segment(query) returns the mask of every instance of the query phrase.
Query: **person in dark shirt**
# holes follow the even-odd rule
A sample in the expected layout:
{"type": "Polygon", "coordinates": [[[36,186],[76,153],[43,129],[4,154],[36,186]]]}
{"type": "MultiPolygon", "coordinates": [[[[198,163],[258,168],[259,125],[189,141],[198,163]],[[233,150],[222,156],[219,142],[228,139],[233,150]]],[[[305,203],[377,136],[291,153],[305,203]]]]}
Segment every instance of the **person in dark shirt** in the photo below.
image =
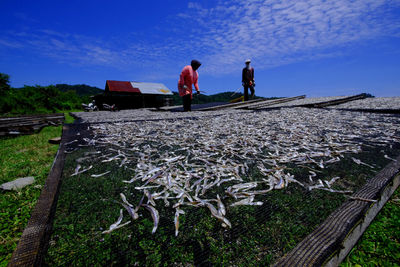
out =
{"type": "Polygon", "coordinates": [[[254,78],[254,68],[250,66],[251,60],[249,59],[248,58],[245,62],[246,66],[242,71],[242,84],[244,88],[244,101],[249,101],[248,90],[250,87],[251,94],[251,98],[253,98],[255,93],[255,88],[254,90],[255,85],[254,78]]]}

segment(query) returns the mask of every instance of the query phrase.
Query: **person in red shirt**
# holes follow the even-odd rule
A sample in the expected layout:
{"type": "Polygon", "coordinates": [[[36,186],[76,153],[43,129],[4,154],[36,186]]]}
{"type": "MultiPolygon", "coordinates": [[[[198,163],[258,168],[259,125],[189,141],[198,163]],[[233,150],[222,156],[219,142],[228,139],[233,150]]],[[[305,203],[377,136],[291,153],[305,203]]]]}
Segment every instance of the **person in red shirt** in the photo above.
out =
{"type": "Polygon", "coordinates": [[[250,66],[251,59],[247,59],[245,62],[246,66],[242,71],[242,84],[244,88],[244,101],[245,101],[249,100],[248,93],[248,88],[250,88],[251,92],[251,98],[253,98],[255,93],[255,88],[254,90],[255,85],[254,78],[254,68],[250,66]]]}
{"type": "Polygon", "coordinates": [[[182,71],[180,75],[180,78],[178,82],[178,86],[179,94],[182,98],[183,102],[183,107],[184,111],[191,111],[192,93],[192,84],[193,84],[198,95],[200,93],[198,83],[198,74],[197,69],[200,67],[201,63],[197,60],[192,60],[190,65],[185,66],[182,71]]]}

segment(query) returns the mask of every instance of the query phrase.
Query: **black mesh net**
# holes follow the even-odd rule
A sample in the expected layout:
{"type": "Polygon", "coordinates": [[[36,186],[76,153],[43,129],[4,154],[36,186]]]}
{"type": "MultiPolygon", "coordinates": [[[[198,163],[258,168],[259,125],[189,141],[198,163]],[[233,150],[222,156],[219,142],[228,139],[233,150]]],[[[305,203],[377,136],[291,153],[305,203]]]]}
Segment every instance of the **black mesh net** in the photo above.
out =
{"type": "Polygon", "coordinates": [[[45,261],[46,265],[108,265],[239,266],[270,265],[292,249],[384,167],[400,154],[399,131],[394,126],[400,117],[389,115],[362,115],[355,113],[325,111],[313,113],[300,109],[293,115],[286,111],[274,111],[280,114],[257,112],[225,114],[206,118],[185,118],[178,120],[167,120],[82,124],[75,138],[67,144],[67,155],[53,231],[45,261]]]}

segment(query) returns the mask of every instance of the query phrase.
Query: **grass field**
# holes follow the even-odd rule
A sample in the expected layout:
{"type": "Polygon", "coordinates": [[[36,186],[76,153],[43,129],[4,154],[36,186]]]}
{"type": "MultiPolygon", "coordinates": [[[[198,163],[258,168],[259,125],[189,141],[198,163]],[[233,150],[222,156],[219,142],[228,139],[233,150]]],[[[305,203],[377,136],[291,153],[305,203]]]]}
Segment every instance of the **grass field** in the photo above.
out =
{"type": "MultiPolygon", "coordinates": [[[[56,153],[58,149],[58,145],[51,144],[47,141],[52,138],[61,136],[62,126],[56,127],[45,127],[39,133],[14,137],[4,137],[0,139],[0,184],[8,182],[20,177],[33,176],[35,179],[35,183],[18,191],[0,192],[0,215],[1,219],[0,230],[0,266],[6,266],[30,217],[31,212],[39,196],[50,169],[56,153]]],[[[72,122],[73,118],[66,114],[66,118],[67,122],[72,122]]]]}
{"type": "Polygon", "coordinates": [[[398,188],[387,203],[385,205],[358,242],[349,255],[341,264],[342,267],[361,266],[400,266],[400,188],[398,188]]]}
{"type": "MultiPolygon", "coordinates": [[[[118,189],[123,186],[117,178],[102,184],[101,179],[91,180],[76,177],[78,181],[70,179],[66,186],[70,186],[71,194],[66,201],[61,200],[60,204],[64,211],[77,211],[87,215],[69,218],[65,217],[63,221],[74,220],[71,222],[57,225],[70,236],[76,246],[76,250],[70,251],[65,242],[57,244],[62,236],[54,236],[51,245],[62,247],[56,254],[64,256],[48,263],[72,263],[75,253],[85,253],[92,245],[96,245],[95,252],[92,259],[87,262],[75,262],[80,265],[85,265],[90,261],[95,261],[97,256],[112,264],[122,259],[128,261],[127,256],[139,257],[138,253],[143,252],[147,256],[143,259],[151,263],[156,263],[162,261],[162,250],[175,248],[168,262],[180,261],[185,256],[190,262],[195,255],[180,254],[188,245],[205,253],[214,254],[219,252],[219,246],[203,247],[208,241],[224,237],[224,233],[220,233],[214,219],[205,216],[199,223],[201,227],[211,230],[215,229],[216,233],[211,235],[205,240],[201,240],[195,244],[188,242],[199,234],[194,233],[187,237],[186,243],[172,237],[167,238],[161,227],[152,239],[147,238],[152,227],[152,221],[150,216],[145,216],[140,219],[142,223],[134,223],[138,228],[137,233],[128,233],[122,229],[106,237],[96,234],[102,230],[90,224],[94,221],[100,221],[106,226],[114,222],[118,216],[119,206],[111,201],[102,201],[97,191],[85,192],[84,184],[109,192],[110,199],[117,199],[119,193],[118,189]],[[130,246],[134,246],[137,250],[134,255],[126,254],[123,250],[130,246]],[[86,230],[92,233],[92,239],[86,239],[86,230]],[[102,216],[104,210],[112,210],[111,214],[102,216]],[[91,205],[81,209],[80,203],[87,203],[91,205]],[[140,241],[132,244],[132,239],[140,241]],[[110,245],[115,246],[110,251],[110,245]],[[126,244],[120,243],[124,239],[126,244]]],[[[46,127],[38,134],[9,138],[0,138],[0,183],[6,182],[19,177],[34,176],[36,180],[35,184],[16,192],[2,192],[0,198],[0,214],[2,218],[0,226],[0,266],[6,266],[29,218],[51,166],[58,146],[49,144],[48,139],[61,135],[61,127],[46,127]]],[[[343,262],[341,266],[399,266],[400,256],[400,240],[399,236],[400,222],[400,190],[398,189],[392,198],[384,207],[347,259],[343,262]]],[[[298,208],[289,207],[296,192],[296,190],[287,195],[282,195],[281,190],[274,193],[284,197],[282,201],[274,204],[275,211],[272,218],[276,226],[280,226],[278,231],[268,233],[271,225],[265,225],[259,228],[256,220],[251,223],[252,218],[247,218],[245,214],[259,212],[253,207],[244,207],[237,211],[237,224],[242,220],[250,220],[245,230],[249,232],[253,232],[264,239],[264,243],[280,242],[285,252],[292,248],[298,240],[294,235],[282,233],[289,225],[293,225],[294,218],[288,216],[298,208]]],[[[263,263],[268,264],[273,260],[272,256],[254,251],[253,247],[259,247],[260,242],[255,242],[245,238],[240,241],[247,244],[244,249],[255,261],[259,255],[265,256],[263,263]]],[[[309,222],[314,216],[318,216],[315,210],[302,211],[302,217],[309,217],[308,222],[317,224],[317,221],[309,222]]],[[[232,255],[228,254],[215,263],[220,264],[230,264],[232,255]]],[[[328,213],[337,205],[327,199],[327,204],[322,203],[328,213]]],[[[294,232],[303,235],[307,233],[303,225],[298,225],[294,232]]],[[[226,242],[225,247],[228,251],[233,251],[235,247],[226,242]]],[[[320,199],[327,193],[319,192],[315,199],[320,199]]],[[[183,216],[181,231],[185,231],[185,220],[183,216]]],[[[74,159],[70,158],[69,169],[73,167],[74,159]]],[[[166,225],[164,229],[173,229],[173,225],[166,225]]],[[[274,194],[269,201],[273,202],[274,194]]],[[[66,119],[71,123],[71,117],[66,119]]]]}

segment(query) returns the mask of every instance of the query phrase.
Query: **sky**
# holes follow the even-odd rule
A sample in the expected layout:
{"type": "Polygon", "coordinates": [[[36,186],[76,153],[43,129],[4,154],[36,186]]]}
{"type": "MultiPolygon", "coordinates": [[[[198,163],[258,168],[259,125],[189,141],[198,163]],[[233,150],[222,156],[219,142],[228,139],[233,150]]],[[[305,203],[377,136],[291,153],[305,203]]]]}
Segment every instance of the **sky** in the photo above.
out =
{"type": "Polygon", "coordinates": [[[21,87],[25,85],[86,84],[104,89],[106,80],[153,82],[164,83],[171,91],[177,91],[177,83],[181,69],[193,59],[199,60],[203,65],[198,69],[200,90],[209,95],[222,92],[241,90],[241,71],[247,58],[252,60],[251,65],[255,68],[256,96],[295,96],[304,94],[310,97],[349,95],[361,93],[369,93],[375,96],[400,96],[400,0],[250,0],[210,1],[156,0],[150,1],[56,0],[0,0],[1,11],[0,22],[0,72],[9,74],[11,87],[21,87]]]}

